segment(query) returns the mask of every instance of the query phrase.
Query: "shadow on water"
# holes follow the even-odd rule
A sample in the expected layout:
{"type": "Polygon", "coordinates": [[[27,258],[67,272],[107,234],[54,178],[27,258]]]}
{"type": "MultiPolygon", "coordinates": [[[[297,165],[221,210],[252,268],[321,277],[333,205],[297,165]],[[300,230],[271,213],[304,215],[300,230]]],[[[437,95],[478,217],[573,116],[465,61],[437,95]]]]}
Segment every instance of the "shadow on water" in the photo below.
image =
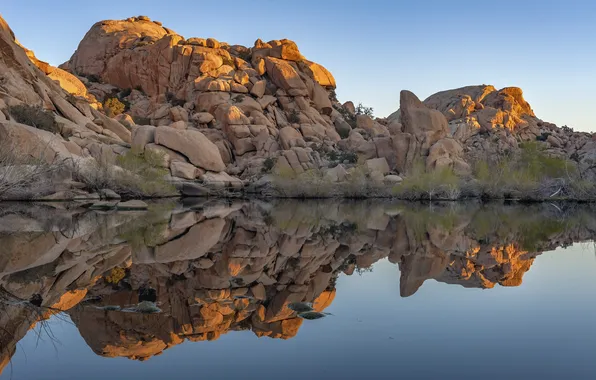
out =
{"type": "Polygon", "coordinates": [[[338,276],[365,272],[383,258],[399,266],[400,296],[411,297],[429,279],[470,288],[483,288],[520,286],[524,275],[542,252],[580,242],[592,241],[596,233],[596,206],[567,204],[512,205],[468,203],[424,204],[372,200],[364,201],[213,201],[188,199],[178,203],[155,203],[145,212],[110,212],[88,211],[69,204],[0,204],[0,321],[1,369],[8,366],[19,341],[37,325],[39,334],[56,339],[44,323],[51,316],[72,320],[87,344],[97,355],[145,360],[185,341],[211,341],[231,331],[249,330],[258,336],[285,339],[295,337],[302,324],[329,315],[323,311],[334,301],[338,276]]]}

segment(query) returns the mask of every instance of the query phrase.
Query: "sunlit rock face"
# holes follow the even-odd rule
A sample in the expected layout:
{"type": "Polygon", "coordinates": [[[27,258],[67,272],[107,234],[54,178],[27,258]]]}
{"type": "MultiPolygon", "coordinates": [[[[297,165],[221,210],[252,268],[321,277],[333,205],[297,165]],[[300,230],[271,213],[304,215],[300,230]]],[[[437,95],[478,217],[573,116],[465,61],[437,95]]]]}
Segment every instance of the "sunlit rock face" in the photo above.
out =
{"type": "MultiPolygon", "coordinates": [[[[428,97],[422,102],[424,109],[418,104],[419,113],[437,111],[445,117],[441,120],[425,118],[424,128],[412,128],[414,119],[411,115],[412,104],[417,102],[401,100],[399,109],[386,119],[392,133],[398,167],[409,167],[413,158],[426,155],[424,141],[433,141],[428,137],[441,135],[451,142],[447,145],[439,139],[433,153],[426,158],[427,168],[434,169],[438,167],[451,166],[455,171],[466,172],[467,166],[479,161],[490,161],[522,150],[522,143],[536,143],[550,156],[575,161],[579,170],[591,179],[596,175],[592,165],[594,154],[594,140],[591,133],[575,132],[566,126],[559,127],[538,117],[524,97],[522,89],[517,87],[507,87],[498,89],[491,85],[474,85],[438,92],[428,97]],[[420,138],[422,132],[426,133],[425,139],[420,138]],[[446,121],[448,128],[441,127],[446,121]]],[[[412,99],[412,93],[406,99],[412,99]]]]}
{"type": "Polygon", "coordinates": [[[3,349],[2,363],[8,363],[18,341],[32,328],[60,311],[66,311],[87,343],[97,355],[145,360],[185,341],[213,340],[232,331],[249,330],[259,337],[289,339],[298,333],[303,321],[288,305],[297,302],[311,302],[315,311],[323,311],[334,301],[338,276],[366,270],[385,257],[400,267],[400,296],[412,296],[428,280],[477,288],[520,285],[524,275],[541,252],[580,241],[592,240],[596,232],[596,221],[590,208],[565,210],[565,217],[552,218],[553,209],[538,207],[481,206],[474,204],[447,207],[414,205],[386,202],[314,202],[186,201],[181,203],[157,203],[145,212],[92,212],[78,207],[24,206],[4,205],[0,213],[0,245],[3,249],[0,264],[0,283],[2,290],[0,323],[5,327],[0,338],[3,349]],[[143,303],[153,305],[152,313],[145,313],[139,308],[143,303]]]}

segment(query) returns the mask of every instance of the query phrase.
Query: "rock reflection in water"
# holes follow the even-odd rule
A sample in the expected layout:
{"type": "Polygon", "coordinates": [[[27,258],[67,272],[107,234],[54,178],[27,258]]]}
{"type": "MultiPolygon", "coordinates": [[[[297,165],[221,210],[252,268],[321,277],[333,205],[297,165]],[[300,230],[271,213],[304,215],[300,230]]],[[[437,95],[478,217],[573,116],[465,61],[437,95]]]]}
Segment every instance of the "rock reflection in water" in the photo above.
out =
{"type": "Polygon", "coordinates": [[[514,206],[467,204],[428,205],[369,201],[319,201],[315,202],[279,201],[268,203],[257,201],[203,201],[154,204],[148,212],[111,212],[89,211],[66,205],[0,205],[0,282],[2,294],[0,322],[1,366],[7,366],[18,342],[36,324],[61,311],[68,314],[89,346],[99,355],[144,360],[184,341],[213,340],[230,331],[249,330],[258,336],[286,339],[296,336],[304,320],[298,316],[295,305],[311,303],[313,311],[321,313],[332,303],[336,293],[335,282],[340,273],[348,275],[369,268],[380,259],[386,258],[400,267],[400,296],[412,296],[427,279],[469,287],[518,286],[540,252],[577,242],[592,240],[596,232],[596,221],[591,207],[514,206]]]}

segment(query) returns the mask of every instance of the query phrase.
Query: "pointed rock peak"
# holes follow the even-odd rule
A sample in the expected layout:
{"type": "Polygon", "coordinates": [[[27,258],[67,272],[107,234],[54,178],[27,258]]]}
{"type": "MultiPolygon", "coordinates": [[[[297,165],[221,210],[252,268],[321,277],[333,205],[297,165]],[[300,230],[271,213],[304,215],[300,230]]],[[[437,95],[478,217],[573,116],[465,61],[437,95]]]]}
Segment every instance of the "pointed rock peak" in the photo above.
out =
{"type": "Polygon", "coordinates": [[[400,93],[400,109],[402,109],[402,114],[404,109],[405,108],[407,107],[412,108],[427,108],[414,93],[410,91],[406,90],[402,90],[400,93]]]}

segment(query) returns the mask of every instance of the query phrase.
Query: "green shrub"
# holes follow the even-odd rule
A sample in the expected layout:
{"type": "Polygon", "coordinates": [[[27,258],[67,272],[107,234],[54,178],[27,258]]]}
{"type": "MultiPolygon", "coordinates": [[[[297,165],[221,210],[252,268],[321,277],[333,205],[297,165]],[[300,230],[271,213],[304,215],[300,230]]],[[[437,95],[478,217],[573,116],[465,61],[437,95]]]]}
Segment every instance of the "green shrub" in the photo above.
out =
{"type": "Polygon", "coordinates": [[[107,99],[106,99],[103,105],[105,111],[108,116],[113,117],[121,114],[125,111],[126,107],[124,103],[120,101],[117,97],[111,97],[107,99]]]}
{"type": "Polygon", "coordinates": [[[362,103],[359,103],[355,110],[356,111],[356,115],[364,115],[368,116],[372,118],[373,116],[373,108],[364,106],[363,105],[362,103]]]}
{"type": "Polygon", "coordinates": [[[474,175],[482,195],[489,198],[498,197],[518,197],[541,198],[552,195],[559,189],[566,189],[569,195],[575,192],[574,187],[578,182],[578,175],[576,167],[572,162],[562,158],[552,157],[547,154],[543,145],[535,141],[521,143],[519,152],[487,160],[480,160],[474,164],[474,175]]]}
{"type": "Polygon", "coordinates": [[[185,102],[186,104],[185,100],[177,98],[174,93],[170,92],[167,92],[166,95],[166,100],[173,106],[184,106],[185,102]]]}
{"type": "Polygon", "coordinates": [[[262,170],[263,173],[269,173],[275,165],[275,160],[271,157],[269,157],[264,160],[262,170]]]}
{"type": "Polygon", "coordinates": [[[163,154],[147,151],[143,153],[136,153],[131,150],[125,154],[116,158],[116,165],[103,161],[96,162],[95,167],[75,171],[75,178],[79,181],[84,183],[92,190],[97,190],[107,188],[111,189],[122,195],[129,197],[159,197],[177,195],[176,190],[172,184],[168,182],[165,178],[169,171],[160,166],[163,161],[163,154]]]}
{"type": "Polygon", "coordinates": [[[457,199],[461,192],[461,180],[450,167],[445,167],[427,171],[423,161],[419,160],[413,164],[412,168],[407,172],[402,181],[395,189],[396,195],[410,199],[434,199],[438,198],[445,199],[457,199]]]}
{"type": "Polygon", "coordinates": [[[293,124],[300,123],[300,113],[298,110],[294,109],[290,111],[290,112],[288,115],[288,122],[292,123],[293,124]]]}
{"type": "Polygon", "coordinates": [[[132,90],[131,88],[130,88],[122,90],[118,95],[118,98],[121,99],[128,97],[131,94],[132,90]]]}
{"type": "Polygon", "coordinates": [[[89,82],[96,83],[100,83],[101,81],[99,76],[94,74],[93,74],[86,76],[86,77],[89,82]]]}
{"type": "Polygon", "coordinates": [[[58,133],[60,132],[53,113],[38,106],[33,106],[25,104],[18,104],[20,105],[10,106],[8,110],[12,117],[19,123],[28,125],[38,129],[45,130],[54,133],[58,133]]]}
{"type": "Polygon", "coordinates": [[[352,164],[356,163],[358,159],[357,153],[350,151],[345,151],[341,150],[337,151],[333,150],[327,153],[327,158],[331,163],[336,165],[338,164],[348,162],[346,163],[352,164]]]}
{"type": "Polygon", "coordinates": [[[233,58],[229,58],[226,56],[222,56],[223,64],[223,65],[227,65],[233,67],[231,68],[235,68],[235,62],[233,58]]]}

